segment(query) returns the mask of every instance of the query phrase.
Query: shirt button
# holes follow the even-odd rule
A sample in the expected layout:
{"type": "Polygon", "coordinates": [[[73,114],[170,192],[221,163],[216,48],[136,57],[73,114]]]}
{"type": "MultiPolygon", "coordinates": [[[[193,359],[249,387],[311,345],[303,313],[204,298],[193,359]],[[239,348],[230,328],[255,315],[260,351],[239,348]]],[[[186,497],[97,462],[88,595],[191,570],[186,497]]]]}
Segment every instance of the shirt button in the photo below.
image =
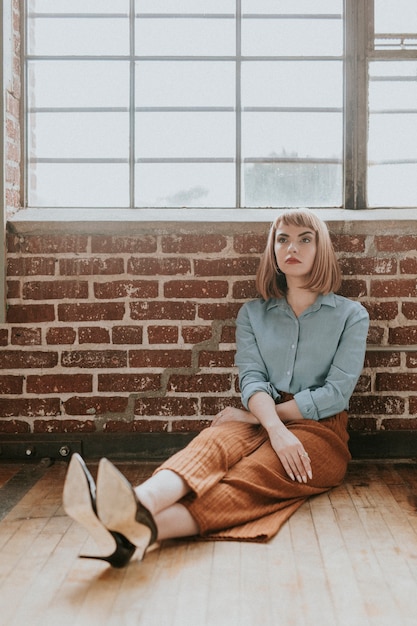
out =
{"type": "Polygon", "coordinates": [[[287,372],[288,377],[291,373],[290,371],[287,371],[287,372]]]}
{"type": "Polygon", "coordinates": [[[294,343],[293,345],[292,343],[291,348],[294,349],[295,347],[294,343]]]}

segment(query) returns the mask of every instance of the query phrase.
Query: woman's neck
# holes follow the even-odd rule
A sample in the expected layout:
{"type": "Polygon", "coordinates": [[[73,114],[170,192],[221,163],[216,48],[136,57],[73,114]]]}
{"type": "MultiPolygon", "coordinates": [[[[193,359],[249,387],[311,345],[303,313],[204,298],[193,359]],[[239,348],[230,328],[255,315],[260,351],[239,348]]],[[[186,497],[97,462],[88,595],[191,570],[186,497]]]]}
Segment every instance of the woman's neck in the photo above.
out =
{"type": "Polygon", "coordinates": [[[298,286],[288,287],[286,298],[288,303],[291,307],[295,315],[298,317],[317,300],[318,293],[303,288],[298,286]]]}

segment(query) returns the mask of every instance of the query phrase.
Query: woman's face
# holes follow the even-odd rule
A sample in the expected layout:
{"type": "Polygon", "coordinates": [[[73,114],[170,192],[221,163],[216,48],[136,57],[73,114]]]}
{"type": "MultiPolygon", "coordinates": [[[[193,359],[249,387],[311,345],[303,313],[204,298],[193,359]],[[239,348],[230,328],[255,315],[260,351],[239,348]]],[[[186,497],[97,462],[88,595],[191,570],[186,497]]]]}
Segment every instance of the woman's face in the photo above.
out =
{"type": "Polygon", "coordinates": [[[317,249],[316,240],[316,233],[308,227],[303,226],[288,225],[281,223],[277,227],[274,248],[275,255],[279,270],[286,275],[287,281],[296,279],[297,282],[304,282],[306,278],[310,275],[313,265],[317,249]]]}

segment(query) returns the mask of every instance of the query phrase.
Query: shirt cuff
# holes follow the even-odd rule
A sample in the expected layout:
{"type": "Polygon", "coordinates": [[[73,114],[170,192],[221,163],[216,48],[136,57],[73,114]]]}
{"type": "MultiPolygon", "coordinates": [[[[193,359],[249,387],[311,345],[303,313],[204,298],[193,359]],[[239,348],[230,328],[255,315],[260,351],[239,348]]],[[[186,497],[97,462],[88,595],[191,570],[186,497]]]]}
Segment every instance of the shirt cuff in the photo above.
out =
{"type": "Polygon", "coordinates": [[[275,403],[280,397],[280,394],[271,383],[267,382],[256,381],[247,385],[242,393],[242,402],[245,408],[249,410],[248,404],[250,399],[255,393],[260,391],[265,392],[272,397],[275,403]]]}
{"type": "Polygon", "coordinates": [[[313,401],[311,393],[309,389],[306,389],[294,395],[294,398],[301,413],[305,419],[315,420],[318,421],[319,417],[317,409],[313,401]]]}

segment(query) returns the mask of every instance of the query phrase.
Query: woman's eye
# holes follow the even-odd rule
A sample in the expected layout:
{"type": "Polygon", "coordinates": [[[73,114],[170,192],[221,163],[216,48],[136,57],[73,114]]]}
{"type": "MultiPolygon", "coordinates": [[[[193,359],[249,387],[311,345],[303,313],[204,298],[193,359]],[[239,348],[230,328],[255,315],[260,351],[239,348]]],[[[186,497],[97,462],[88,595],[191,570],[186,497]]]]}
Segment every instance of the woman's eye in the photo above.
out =
{"type": "Polygon", "coordinates": [[[310,243],[311,241],[312,240],[308,237],[306,237],[302,239],[302,242],[305,243],[310,243]]]}
{"type": "Polygon", "coordinates": [[[284,244],[286,242],[286,238],[282,237],[280,237],[277,239],[277,243],[282,244],[284,244]]]}

